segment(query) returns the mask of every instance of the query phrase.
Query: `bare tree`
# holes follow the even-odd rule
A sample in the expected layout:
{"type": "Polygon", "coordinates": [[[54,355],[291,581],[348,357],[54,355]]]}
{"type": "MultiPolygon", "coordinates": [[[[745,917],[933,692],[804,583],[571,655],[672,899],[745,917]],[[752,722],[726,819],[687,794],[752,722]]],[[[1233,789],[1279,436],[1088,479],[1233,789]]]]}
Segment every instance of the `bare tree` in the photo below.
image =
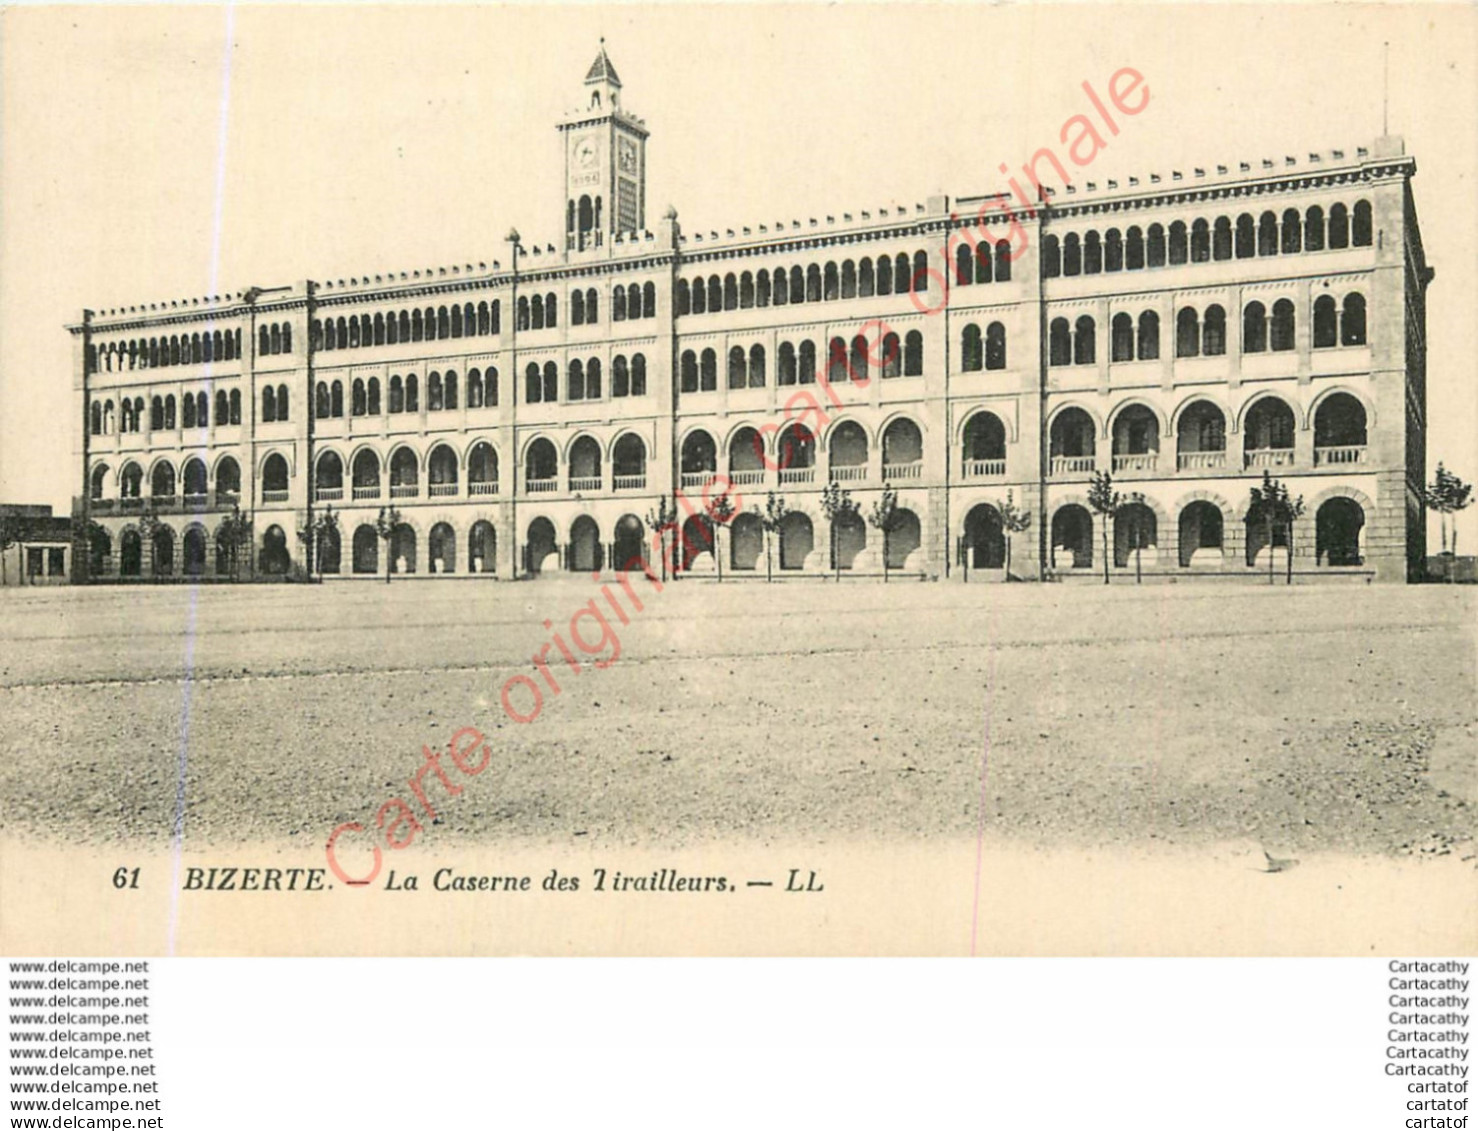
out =
{"type": "Polygon", "coordinates": [[[1002,522],[1006,537],[1005,574],[1007,582],[1011,579],[1012,542],[1014,534],[1024,532],[1031,526],[1032,516],[1029,509],[1025,507],[1018,508],[1014,503],[1013,492],[1008,490],[1006,498],[998,507],[1002,517],[1002,522]]]}
{"type": "Polygon", "coordinates": [[[889,562],[890,534],[897,526],[899,518],[896,492],[885,480],[881,496],[875,501],[867,519],[870,525],[881,532],[883,543],[883,568],[885,584],[889,581],[889,562]]]}
{"type": "Polygon", "coordinates": [[[1124,498],[1113,488],[1111,474],[1101,471],[1095,473],[1089,489],[1088,500],[1094,511],[1099,515],[1102,534],[1104,577],[1105,586],[1110,584],[1109,536],[1110,520],[1117,515],[1124,504],[1124,498]]]}
{"type": "Polygon", "coordinates": [[[659,500],[658,507],[654,510],[649,510],[644,518],[649,529],[658,536],[661,576],[664,583],[668,580],[667,534],[676,527],[677,509],[675,503],[664,494],[659,500]]]}
{"type": "Polygon", "coordinates": [[[837,538],[837,524],[842,517],[856,514],[860,505],[851,498],[850,491],[841,488],[836,481],[831,481],[823,491],[821,498],[821,507],[828,519],[832,561],[836,580],[840,582],[840,563],[837,538]]]}
{"type": "Polygon", "coordinates": [[[764,530],[767,582],[772,581],[772,569],[771,540],[773,535],[778,535],[782,523],[789,510],[783,496],[778,496],[773,492],[769,492],[763,511],[756,505],[750,509],[757,515],[764,530]]]}

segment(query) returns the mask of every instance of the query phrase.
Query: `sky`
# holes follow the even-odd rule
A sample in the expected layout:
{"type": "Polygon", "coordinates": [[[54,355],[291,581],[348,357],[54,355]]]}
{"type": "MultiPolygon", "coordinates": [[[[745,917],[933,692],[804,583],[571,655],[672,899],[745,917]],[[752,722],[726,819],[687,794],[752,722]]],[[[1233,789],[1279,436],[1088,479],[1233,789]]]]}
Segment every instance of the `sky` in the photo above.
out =
{"type": "MultiPolygon", "coordinates": [[[[527,243],[557,243],[562,229],[562,149],[553,125],[576,103],[602,36],[623,82],[623,105],[650,128],[647,227],[672,203],[689,233],[833,215],[1004,189],[999,164],[1018,166],[1088,104],[1081,83],[1100,90],[1125,65],[1143,73],[1151,100],[1081,175],[1086,181],[1183,170],[1366,145],[1383,132],[1383,113],[1418,163],[1414,189],[1427,255],[1437,274],[1429,293],[1429,461],[1478,479],[1478,232],[1477,16],[1471,5],[1294,5],[697,5],[13,7],[0,10],[0,500],[68,506],[76,484],[72,340],[63,327],[82,311],[293,283],[507,259],[503,236],[515,225],[527,243]]],[[[1478,552],[1478,505],[1463,517],[1465,546],[1478,552]]]]}

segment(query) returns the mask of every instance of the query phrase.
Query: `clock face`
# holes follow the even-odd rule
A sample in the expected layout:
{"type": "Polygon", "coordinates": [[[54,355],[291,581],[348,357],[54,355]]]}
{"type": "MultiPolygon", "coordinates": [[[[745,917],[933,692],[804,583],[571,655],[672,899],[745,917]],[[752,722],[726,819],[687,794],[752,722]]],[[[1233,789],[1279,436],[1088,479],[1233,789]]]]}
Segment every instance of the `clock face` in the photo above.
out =
{"type": "Polygon", "coordinates": [[[575,162],[581,169],[588,169],[594,165],[596,158],[595,145],[586,137],[578,142],[575,151],[575,162]]]}

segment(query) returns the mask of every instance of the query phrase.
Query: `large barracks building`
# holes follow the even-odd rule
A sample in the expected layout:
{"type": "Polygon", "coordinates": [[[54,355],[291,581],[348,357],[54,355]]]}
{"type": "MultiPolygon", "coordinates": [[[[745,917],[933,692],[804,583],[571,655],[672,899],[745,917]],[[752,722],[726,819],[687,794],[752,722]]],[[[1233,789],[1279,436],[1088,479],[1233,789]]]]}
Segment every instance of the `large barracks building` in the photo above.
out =
{"type": "Polygon", "coordinates": [[[85,548],[76,570],[97,580],[285,573],[308,556],[298,532],[332,512],[315,567],[328,576],[518,577],[624,566],[652,544],[647,518],[666,498],[686,527],[678,567],[705,573],[717,567],[692,514],[727,487],[741,508],[718,542],[725,574],[765,576],[767,555],[777,578],[844,570],[990,579],[1004,576],[1006,497],[1033,520],[1010,540],[1014,576],[1096,576],[1105,563],[1158,576],[1249,576],[1283,562],[1290,538],[1247,520],[1250,491],[1268,471],[1306,504],[1292,531],[1293,568],[1300,574],[1404,580],[1424,558],[1425,289],[1429,281],[1410,184],[1416,165],[1393,137],[1359,148],[1097,183],[1065,183],[1040,159],[1041,194],[957,198],[716,232],[684,232],[674,211],[648,220],[648,129],[625,108],[617,72],[603,48],[586,76],[579,108],[558,125],[566,167],[557,244],[510,237],[503,262],[326,280],[83,314],[74,334],[85,548]],[[1143,499],[1104,519],[1089,506],[1088,485],[1097,471],[1143,499]],[[887,537],[865,520],[887,483],[899,508],[887,537]],[[833,482],[862,505],[832,525],[820,501],[833,482]],[[768,538],[758,513],[772,492],[789,508],[768,538]],[[240,515],[250,517],[250,547],[231,553],[240,515]]]}

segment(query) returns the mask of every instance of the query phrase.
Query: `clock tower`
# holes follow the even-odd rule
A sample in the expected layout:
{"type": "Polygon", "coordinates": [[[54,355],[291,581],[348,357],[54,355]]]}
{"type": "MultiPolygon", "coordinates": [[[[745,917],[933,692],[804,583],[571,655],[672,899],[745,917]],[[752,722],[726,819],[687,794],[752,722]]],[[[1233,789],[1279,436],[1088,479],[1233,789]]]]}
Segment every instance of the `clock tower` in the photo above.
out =
{"type": "Polygon", "coordinates": [[[626,112],[620,102],[621,82],[605,50],[604,41],[585,78],[583,103],[557,126],[564,138],[566,199],[566,250],[578,251],[603,246],[613,234],[642,232],[645,226],[645,186],[647,130],[642,120],[626,112]]]}

